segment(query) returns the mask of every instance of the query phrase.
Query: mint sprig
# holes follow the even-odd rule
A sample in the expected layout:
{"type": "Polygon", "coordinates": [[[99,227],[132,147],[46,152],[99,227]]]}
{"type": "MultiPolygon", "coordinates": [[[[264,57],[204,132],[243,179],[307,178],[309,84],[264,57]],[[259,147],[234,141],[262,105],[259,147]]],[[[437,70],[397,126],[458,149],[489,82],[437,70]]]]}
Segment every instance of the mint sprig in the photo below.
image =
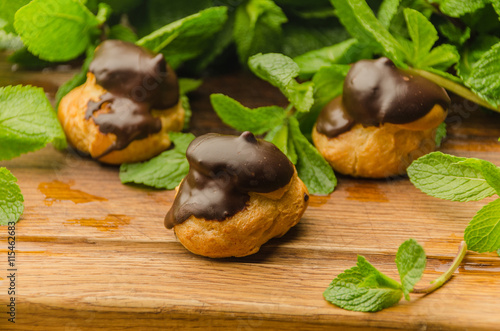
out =
{"type": "Polygon", "coordinates": [[[412,238],[401,244],[396,255],[396,261],[401,283],[394,280],[380,272],[363,257],[358,255],[357,266],[347,270],[335,278],[323,294],[325,299],[335,305],[348,310],[367,312],[375,312],[396,305],[404,295],[406,300],[410,300],[409,293],[430,293],[436,290],[449,280],[465,256],[467,249],[466,244],[461,244],[459,251],[452,264],[448,270],[425,288],[415,288],[415,284],[421,279],[426,265],[426,255],[423,247],[412,238]]]}
{"type": "Polygon", "coordinates": [[[174,189],[188,173],[189,169],[189,165],[185,154],[188,146],[195,137],[191,134],[180,133],[176,132],[170,132],[169,135],[173,143],[174,148],[166,151],[146,162],[129,164],[125,163],[120,166],[120,179],[122,183],[132,183],[141,184],[161,189],[174,189]]]}
{"type": "Polygon", "coordinates": [[[24,210],[24,204],[23,206],[24,199],[20,189],[16,182],[17,182],[17,178],[10,173],[6,168],[0,167],[0,225],[7,225],[11,222],[17,222],[22,214],[24,210]]]}
{"type": "Polygon", "coordinates": [[[313,84],[310,82],[299,84],[295,78],[300,74],[300,67],[290,58],[281,54],[275,53],[269,53],[267,54],[258,54],[251,57],[248,63],[251,70],[255,74],[260,78],[272,84],[273,86],[278,87],[281,91],[295,107],[298,111],[305,112],[309,111],[314,102],[313,95],[313,84]]]}
{"type": "Polygon", "coordinates": [[[66,148],[66,142],[65,135],[61,127],[53,109],[42,88],[27,86],[7,86],[0,89],[0,142],[0,160],[6,160],[11,159],[25,153],[34,151],[42,148],[49,143],[53,143],[58,148],[66,148]]]}
{"type": "Polygon", "coordinates": [[[27,5],[21,8],[16,12],[14,24],[16,30],[24,43],[32,53],[38,56],[42,59],[54,62],[59,61],[67,61],[75,58],[86,50],[94,38],[99,35],[99,31],[98,27],[101,23],[96,16],[91,13],[81,2],[74,0],[55,0],[51,1],[39,0],[33,0],[27,5]]]}
{"type": "MultiPolygon", "coordinates": [[[[457,157],[437,152],[433,152],[414,161],[408,169],[408,174],[412,183],[423,192],[436,197],[453,201],[476,201],[495,194],[500,195],[500,168],[490,162],[481,159],[457,157]]],[[[469,250],[480,252],[492,252],[500,249],[500,198],[484,206],[473,218],[465,230],[464,238],[469,250]]]]}

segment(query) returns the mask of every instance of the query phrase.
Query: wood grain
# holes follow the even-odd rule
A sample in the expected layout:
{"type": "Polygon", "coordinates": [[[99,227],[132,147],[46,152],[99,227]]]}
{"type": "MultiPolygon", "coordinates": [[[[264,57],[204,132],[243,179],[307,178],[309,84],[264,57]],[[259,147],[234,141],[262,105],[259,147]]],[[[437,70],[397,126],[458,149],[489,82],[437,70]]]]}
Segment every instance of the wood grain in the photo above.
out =
{"type": "MultiPolygon", "coordinates": [[[[16,227],[17,289],[17,317],[15,327],[8,323],[4,313],[7,301],[7,228],[0,227],[0,305],[0,330],[104,330],[183,329],[251,330],[255,329],[356,330],[370,327],[384,329],[445,329],[454,330],[477,329],[488,330],[497,329],[500,322],[500,258],[495,254],[469,254],[450,282],[430,296],[412,295],[411,300],[377,313],[349,312],[330,305],[321,294],[335,276],[355,264],[357,254],[363,255],[380,270],[397,279],[395,254],[399,245],[409,238],[415,238],[423,245],[429,258],[422,285],[444,272],[453,259],[468,222],[480,208],[493,198],[478,202],[462,203],[439,200],[422,194],[405,178],[389,180],[363,180],[340,176],[338,189],[330,196],[313,196],[301,222],[282,238],[270,241],[256,254],[245,258],[211,259],[195,256],[184,249],[172,232],[163,227],[163,218],[173,201],[174,193],[120,184],[117,167],[104,166],[68,151],[61,152],[49,147],[0,164],[7,167],[17,177],[25,199],[25,212],[16,227]]],[[[285,100],[276,90],[247,73],[232,73],[206,79],[200,89],[191,96],[194,112],[191,130],[197,135],[212,131],[234,133],[217,119],[209,104],[209,93],[221,92],[233,96],[249,107],[276,104],[285,105],[285,100]]],[[[461,100],[455,100],[454,110],[449,117],[449,135],[441,150],[461,156],[484,158],[500,166],[500,115],[485,112],[461,100]]],[[[7,73],[4,62],[0,71],[0,83],[45,84],[69,77],[72,72],[50,73],[39,79],[40,73],[7,73]]]]}

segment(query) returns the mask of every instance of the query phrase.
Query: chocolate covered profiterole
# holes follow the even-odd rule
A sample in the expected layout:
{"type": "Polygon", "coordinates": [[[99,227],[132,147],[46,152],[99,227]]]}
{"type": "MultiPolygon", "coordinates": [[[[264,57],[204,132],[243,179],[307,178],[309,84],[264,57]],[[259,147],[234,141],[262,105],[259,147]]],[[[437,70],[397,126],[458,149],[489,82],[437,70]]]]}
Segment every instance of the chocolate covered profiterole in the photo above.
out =
{"type": "Polygon", "coordinates": [[[436,130],[446,117],[451,100],[443,88],[424,78],[412,75],[396,67],[392,61],[386,58],[375,60],[363,60],[353,64],[344,82],[342,95],[334,99],[322,109],[312,133],[314,143],[320,152],[337,172],[358,177],[381,178],[404,174],[413,160],[434,150],[436,130]]]}
{"type": "Polygon", "coordinates": [[[175,73],[166,62],[162,54],[154,54],[132,43],[116,40],[105,40],[96,50],[93,60],[90,65],[86,83],[74,89],[60,101],[58,116],[66,133],[70,144],[79,150],[104,163],[119,164],[126,162],[136,162],[146,160],[160,153],[169,147],[171,143],[167,131],[179,131],[183,127],[184,111],[180,103],[178,81],[175,73]]]}
{"type": "Polygon", "coordinates": [[[272,238],[284,235],[290,228],[298,223],[307,206],[309,197],[306,187],[298,177],[294,166],[282,152],[273,144],[257,138],[251,133],[245,132],[238,137],[212,133],[198,137],[189,145],[186,156],[191,169],[178,188],[174,203],[165,218],[165,226],[169,229],[173,228],[178,239],[188,250],[196,254],[215,258],[235,256],[246,256],[257,252],[262,244],[272,238]]]}

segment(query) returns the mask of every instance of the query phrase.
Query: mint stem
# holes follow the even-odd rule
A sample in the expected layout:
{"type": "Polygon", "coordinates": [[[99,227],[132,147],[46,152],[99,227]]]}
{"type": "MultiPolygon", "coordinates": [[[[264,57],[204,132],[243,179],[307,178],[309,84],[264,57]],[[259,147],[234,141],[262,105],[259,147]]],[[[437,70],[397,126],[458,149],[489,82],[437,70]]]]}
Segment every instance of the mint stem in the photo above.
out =
{"type": "Polygon", "coordinates": [[[459,247],[459,250],[450,267],[447,271],[435,280],[431,282],[432,285],[422,288],[414,288],[411,293],[430,293],[434,291],[440,287],[449,280],[455,271],[459,266],[463,260],[467,252],[467,246],[465,242],[466,241],[462,241],[459,247]]]}
{"type": "Polygon", "coordinates": [[[410,67],[404,70],[408,72],[425,78],[460,96],[473,102],[484,107],[495,111],[500,112],[500,109],[496,108],[475,94],[468,88],[436,74],[423,70],[410,67]]]}

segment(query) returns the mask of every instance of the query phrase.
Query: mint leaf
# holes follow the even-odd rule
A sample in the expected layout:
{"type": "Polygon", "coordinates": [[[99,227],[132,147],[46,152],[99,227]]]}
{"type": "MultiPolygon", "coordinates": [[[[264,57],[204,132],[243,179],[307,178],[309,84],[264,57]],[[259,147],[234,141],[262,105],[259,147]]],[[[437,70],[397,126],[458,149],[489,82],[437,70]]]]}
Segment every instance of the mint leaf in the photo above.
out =
{"type": "Polygon", "coordinates": [[[270,142],[277,146],[289,159],[293,164],[297,164],[297,154],[291,138],[291,135],[288,123],[288,120],[284,120],[283,122],[272,129],[265,135],[265,140],[270,142]]]}
{"type": "Polygon", "coordinates": [[[446,70],[454,64],[458,62],[460,58],[460,56],[455,46],[447,44],[443,44],[438,46],[431,50],[428,54],[424,55],[419,59],[416,59],[415,66],[417,67],[424,68],[433,67],[437,69],[446,70]]]}
{"type": "Polygon", "coordinates": [[[400,284],[380,272],[374,267],[362,256],[358,255],[357,266],[347,270],[332,281],[328,288],[324,291],[323,295],[326,300],[344,309],[356,311],[369,312],[375,312],[392,306],[399,302],[403,293],[400,284]]]}
{"type": "Polygon", "coordinates": [[[401,281],[403,292],[406,300],[410,300],[409,294],[413,289],[414,286],[421,278],[426,265],[426,255],[422,246],[417,243],[414,239],[409,239],[400,245],[396,257],[396,262],[401,281]]]}
{"type": "Polygon", "coordinates": [[[3,28],[6,32],[11,33],[16,33],[13,25],[14,21],[14,16],[18,9],[28,4],[32,0],[2,0],[0,3],[0,19],[2,19],[7,23],[3,28]]]}
{"type": "Polygon", "coordinates": [[[441,146],[442,142],[442,141],[446,136],[447,134],[446,123],[444,122],[440,124],[437,129],[436,134],[435,141],[437,149],[438,148],[441,146]]]}
{"type": "Polygon", "coordinates": [[[300,130],[298,120],[294,117],[289,117],[289,123],[290,129],[289,133],[293,142],[297,156],[297,161],[296,166],[298,174],[301,179],[305,184],[311,194],[329,194],[334,190],[337,183],[337,180],[332,169],[328,163],[314,147],[303,135],[300,130]]]}
{"type": "Polygon", "coordinates": [[[490,50],[492,46],[500,42],[500,40],[498,37],[489,35],[479,35],[472,41],[465,46],[461,51],[461,56],[459,64],[457,67],[457,72],[460,77],[465,81],[468,79],[474,67],[479,60],[486,52],[490,50]]]}
{"type": "Polygon", "coordinates": [[[293,61],[299,66],[301,77],[309,77],[316,73],[321,68],[330,66],[333,64],[346,64],[353,63],[363,57],[368,57],[366,52],[361,51],[367,49],[360,45],[356,39],[349,39],[334,45],[308,52],[294,58],[293,61]]]}
{"type": "Polygon", "coordinates": [[[56,110],[58,110],[59,104],[62,98],[72,90],[77,87],[85,83],[90,64],[93,60],[95,47],[89,47],[86,52],[87,56],[81,68],[79,73],[75,74],[71,79],[60,86],[55,96],[56,100],[56,110]]]}
{"type": "Polygon", "coordinates": [[[203,82],[203,81],[198,79],[184,78],[179,78],[179,84],[180,94],[184,95],[196,90],[200,87],[203,82]]]}
{"type": "Polygon", "coordinates": [[[413,49],[411,54],[411,62],[414,63],[418,62],[418,59],[429,53],[433,45],[438,39],[438,34],[432,23],[421,13],[411,8],[404,8],[404,14],[407,24],[408,32],[413,43],[413,49]]]}
{"type": "Polygon", "coordinates": [[[99,21],[84,5],[77,1],[71,0],[56,0],[52,1],[40,0],[33,0],[27,5],[18,10],[15,16],[14,25],[21,38],[24,43],[33,54],[38,56],[42,59],[54,62],[71,60],[75,58],[85,51],[99,32],[97,28],[99,21]]]}
{"type": "Polygon", "coordinates": [[[496,43],[490,50],[483,54],[474,66],[468,78],[465,83],[477,94],[492,105],[496,107],[500,107],[500,81],[498,78],[500,74],[500,43],[496,43]]]}
{"type": "Polygon", "coordinates": [[[51,143],[55,144],[59,148],[64,148],[66,144],[65,136],[51,105],[44,92],[43,89],[29,86],[7,86],[0,89],[0,160],[11,159],[25,153],[37,150],[43,148],[46,144],[51,143]]]}
{"type": "Polygon", "coordinates": [[[170,132],[169,135],[174,145],[174,148],[166,151],[146,162],[130,164],[122,164],[120,167],[120,179],[122,183],[131,183],[142,184],[161,189],[174,189],[188,173],[189,169],[189,165],[185,154],[190,142],[196,137],[189,133],[170,132]]]}
{"type": "Polygon", "coordinates": [[[274,86],[279,88],[281,91],[295,107],[298,111],[305,112],[309,111],[314,102],[313,95],[313,86],[312,82],[307,82],[300,84],[295,79],[299,74],[299,67],[292,59],[284,55],[276,53],[270,53],[268,54],[259,54],[252,56],[249,60],[249,66],[253,73],[262,79],[269,82],[274,86]]]}
{"type": "Polygon", "coordinates": [[[19,187],[16,183],[18,179],[10,173],[6,168],[0,167],[0,225],[8,225],[9,222],[17,222],[25,209],[23,204],[24,200],[23,196],[19,187]]]}
{"type": "Polygon", "coordinates": [[[459,163],[467,158],[452,156],[438,152],[434,152],[421,157],[415,161],[408,167],[407,172],[411,182],[420,190],[429,195],[443,199],[454,201],[477,201],[495,194],[495,190],[488,184],[481,172],[469,166],[459,163]]]}
{"type": "Polygon", "coordinates": [[[399,5],[401,0],[383,0],[378,10],[377,16],[382,26],[383,26],[387,29],[389,29],[391,21],[396,15],[397,14],[399,5]]]}
{"type": "Polygon", "coordinates": [[[133,43],[137,42],[138,38],[136,33],[130,28],[124,25],[120,24],[116,24],[110,28],[108,35],[108,39],[116,39],[125,41],[133,43]]]}
{"type": "Polygon", "coordinates": [[[335,7],[337,16],[348,32],[362,43],[372,46],[395,62],[398,66],[405,67],[404,62],[405,56],[402,47],[399,43],[377,19],[370,8],[364,0],[329,0],[335,7]]]}
{"type": "Polygon", "coordinates": [[[432,2],[438,2],[440,11],[446,15],[452,17],[459,17],[469,13],[473,13],[482,8],[486,5],[487,1],[483,0],[469,0],[465,1],[461,0],[441,0],[432,2]]]}
{"type": "Polygon", "coordinates": [[[485,179],[488,184],[496,191],[497,195],[500,195],[500,168],[490,162],[484,160],[473,158],[468,158],[468,159],[458,162],[458,164],[472,168],[480,172],[485,179]]]}
{"type": "Polygon", "coordinates": [[[478,212],[473,218],[465,230],[464,236],[468,249],[479,253],[488,252],[492,252],[500,249],[500,198],[489,203],[481,209],[478,212]]]}
{"type": "Polygon", "coordinates": [[[451,22],[447,22],[443,24],[438,27],[442,35],[449,39],[450,42],[457,45],[463,45],[466,41],[470,39],[471,35],[471,31],[470,27],[465,27],[462,31],[462,29],[451,22]]]}
{"type": "Polygon", "coordinates": [[[282,11],[280,7],[270,0],[250,0],[237,7],[233,35],[235,40],[240,61],[243,64],[247,63],[248,58],[257,53],[267,53],[279,51],[280,40],[282,37],[282,24],[287,22],[287,18],[282,11]]]}
{"type": "Polygon", "coordinates": [[[284,109],[278,106],[260,107],[261,108],[251,109],[245,107],[235,100],[222,94],[212,94],[210,97],[211,103],[218,116],[219,116],[224,123],[240,131],[250,131],[255,134],[262,134],[270,130],[282,122],[286,115],[284,109]]]}
{"type": "Polygon", "coordinates": [[[154,52],[162,52],[165,56],[166,60],[175,68],[183,62],[196,57],[203,53],[204,49],[208,46],[212,36],[222,28],[227,19],[227,8],[220,6],[207,9],[171,23],[163,27],[140,39],[136,44],[152,50],[154,52]]]}

